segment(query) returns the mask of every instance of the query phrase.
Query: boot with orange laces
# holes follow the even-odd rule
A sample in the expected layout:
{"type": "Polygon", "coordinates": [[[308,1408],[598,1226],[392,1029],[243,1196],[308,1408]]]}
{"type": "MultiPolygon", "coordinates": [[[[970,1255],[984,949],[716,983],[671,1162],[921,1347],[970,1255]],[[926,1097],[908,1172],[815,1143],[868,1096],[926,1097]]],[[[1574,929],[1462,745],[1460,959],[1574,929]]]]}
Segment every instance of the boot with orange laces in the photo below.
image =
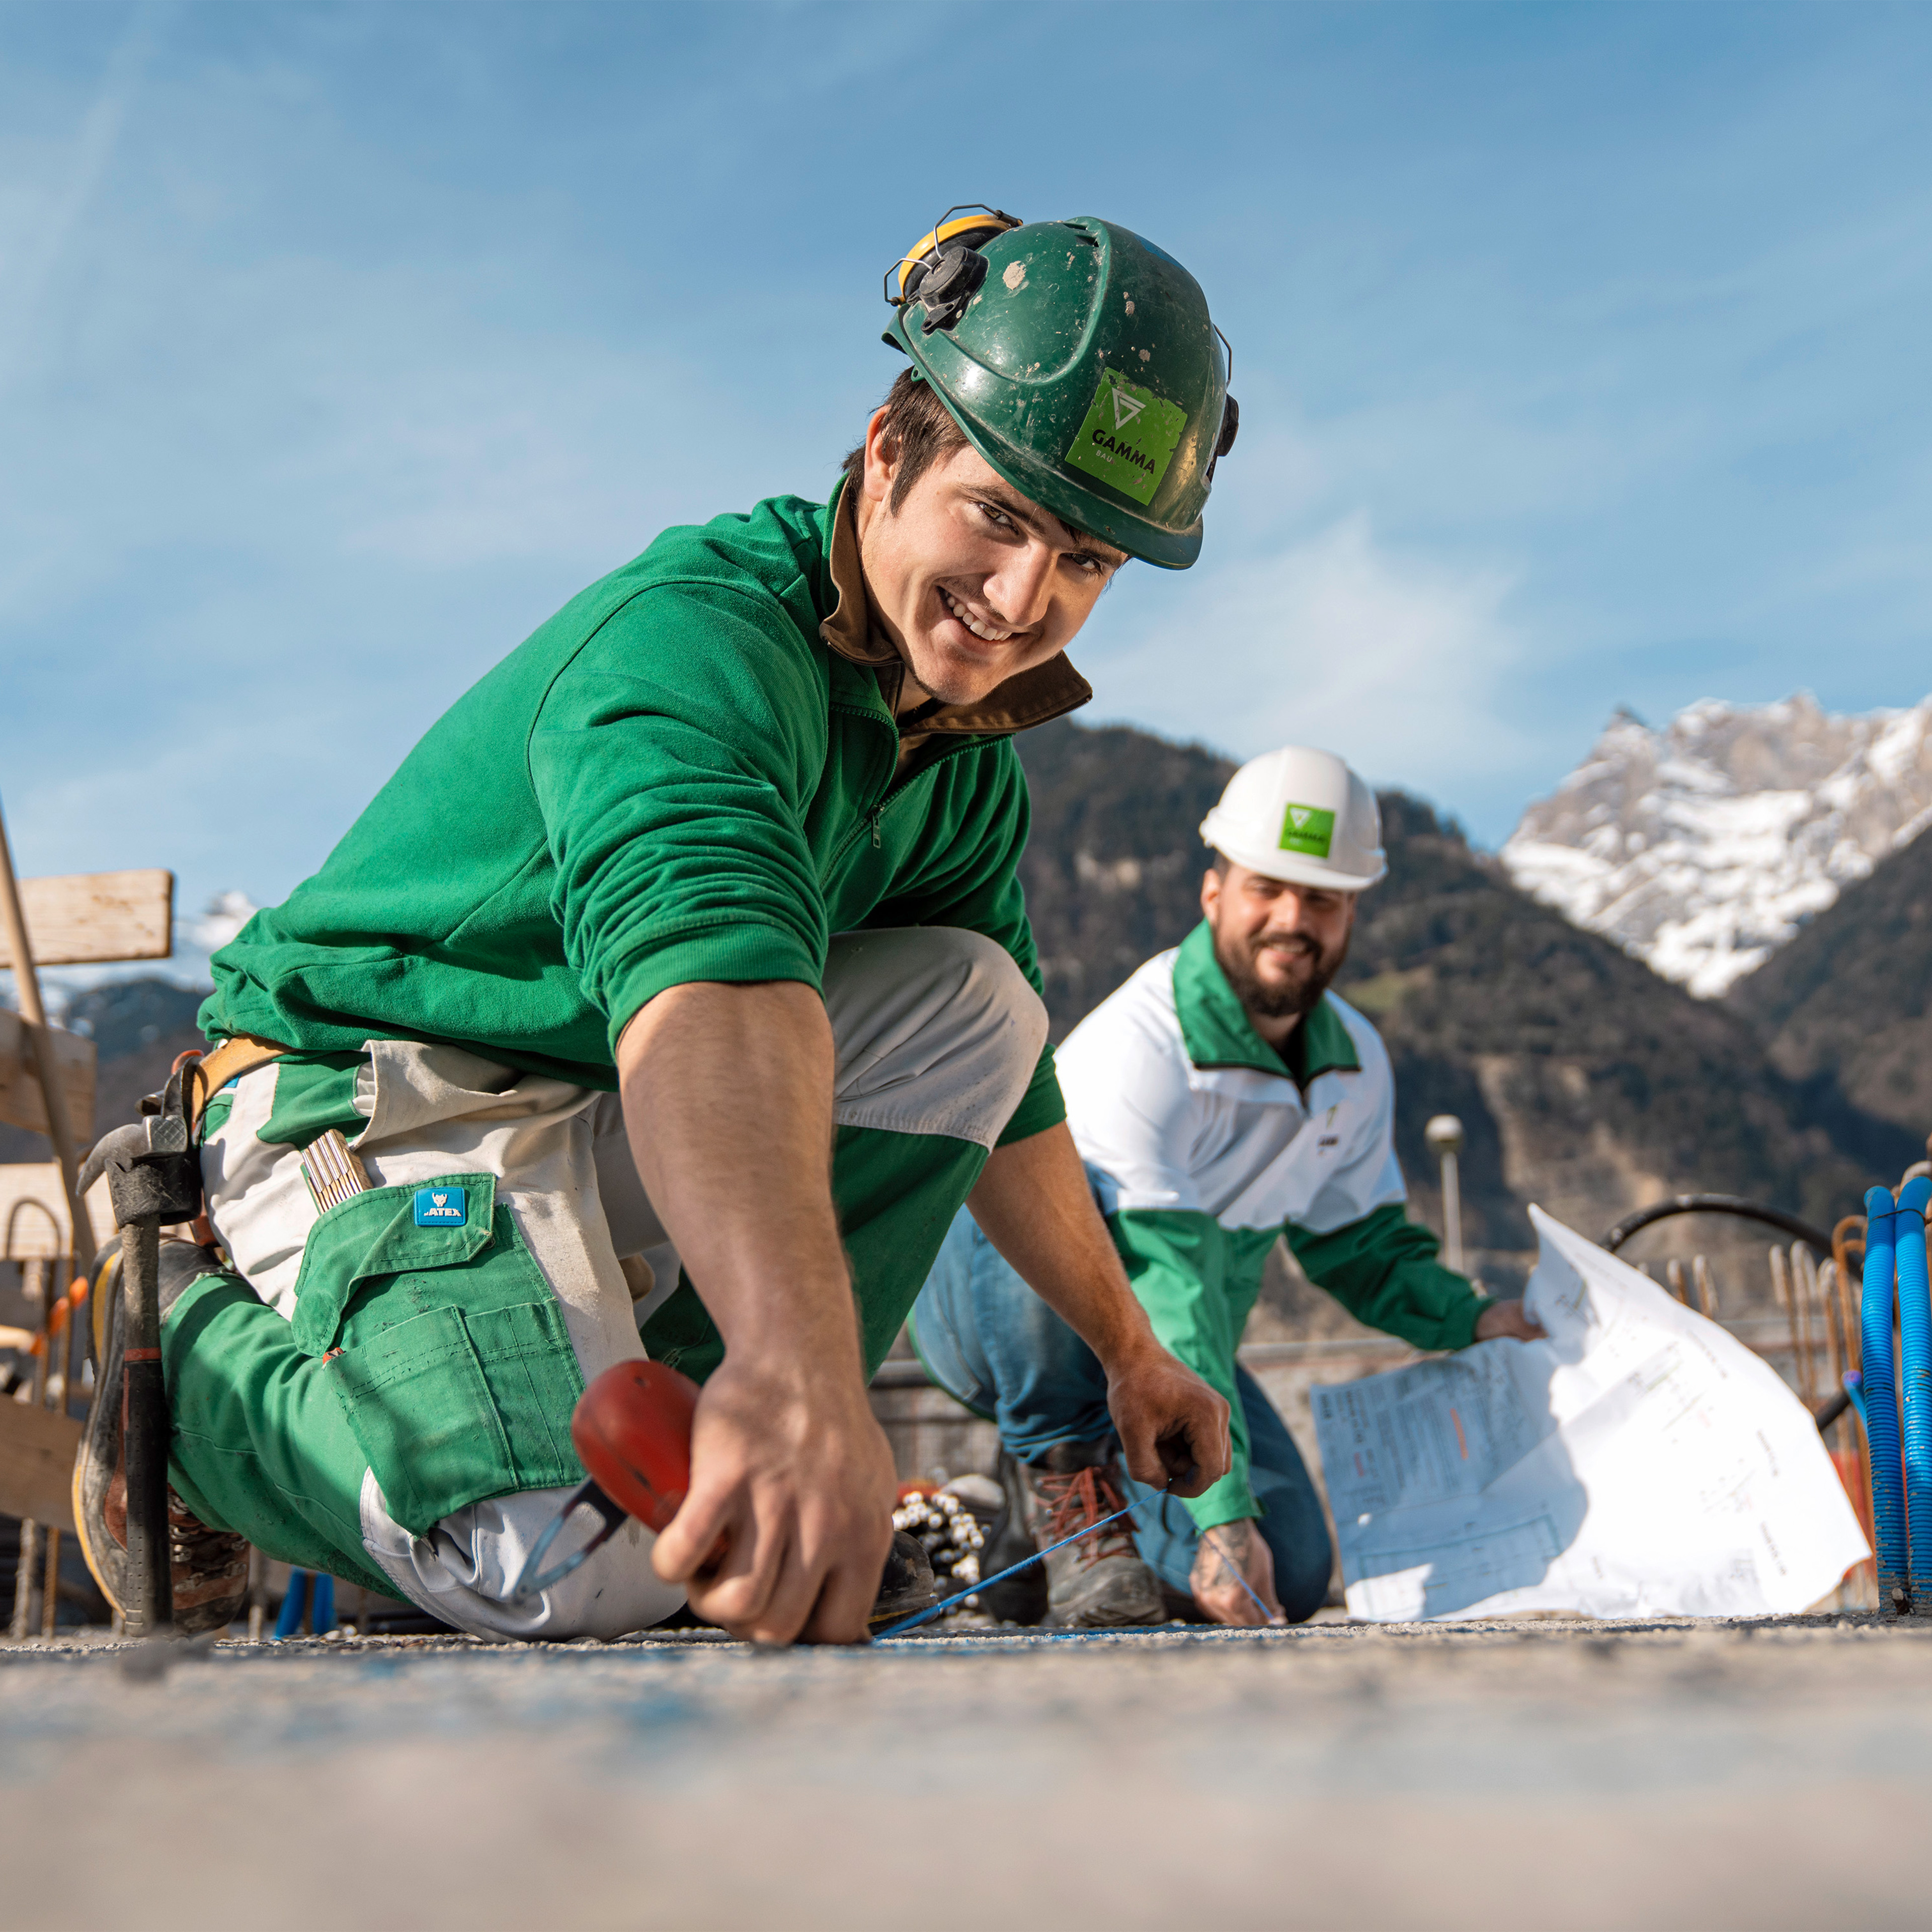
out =
{"type": "Polygon", "coordinates": [[[1100,1527],[1103,1520],[1124,1507],[1113,1444],[1104,1441],[1057,1443],[1028,1467],[1028,1472],[1039,1507],[1033,1519],[1036,1547],[1045,1548],[1086,1529],[1092,1532],[1048,1556],[1048,1623],[1072,1628],[1104,1628],[1159,1624],[1166,1620],[1162,1594],[1156,1574],[1139,1558],[1130,1519],[1124,1517],[1100,1527]]]}

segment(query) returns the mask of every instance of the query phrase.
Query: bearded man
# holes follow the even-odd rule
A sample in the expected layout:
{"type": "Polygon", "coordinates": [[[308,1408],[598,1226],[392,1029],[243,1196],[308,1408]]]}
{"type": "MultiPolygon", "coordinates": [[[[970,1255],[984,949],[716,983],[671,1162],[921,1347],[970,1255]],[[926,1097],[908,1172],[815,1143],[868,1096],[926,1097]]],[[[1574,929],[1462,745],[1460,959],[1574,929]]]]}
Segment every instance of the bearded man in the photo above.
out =
{"type": "MultiPolygon", "coordinates": [[[[914,1312],[914,1342],[932,1378],[1000,1427],[1012,1508],[1041,1546],[1089,1532],[1049,1559],[1048,1613],[1054,1622],[1093,1625],[1160,1622],[1176,1609],[1228,1624],[1304,1620],[1324,1600],[1333,1557],[1321,1505],[1288,1430],[1235,1352],[1274,1241],[1285,1237],[1306,1274],[1364,1322],[1430,1351],[1542,1334],[1516,1300],[1494,1300],[1438,1263],[1436,1238],[1406,1216],[1403,1180],[1394,1150],[1394,1092],[1388,1054],[1370,1022],[1328,989],[1346,956],[1359,896],[1386,873],[1378,806],[1367,785],[1332,753],[1289,746],[1244,765],[1200,828],[1215,857],[1201,885],[1203,922],[1179,947],[1152,958],[1076,1028],[1058,1058],[1070,1127],[1128,1276],[1160,1339],[1231,1402],[1234,1460],[1228,1475],[1184,1503],[1119,1475],[1107,1410],[1108,1378],[1096,1356],[990,1247],[967,1214],[958,1218],[914,1312]],[[1134,1517],[1104,1525],[1109,1513],[1138,1501],[1134,1517]]],[[[1038,1614],[1039,1607],[1001,1598],[1002,1613],[1038,1614]]]]}

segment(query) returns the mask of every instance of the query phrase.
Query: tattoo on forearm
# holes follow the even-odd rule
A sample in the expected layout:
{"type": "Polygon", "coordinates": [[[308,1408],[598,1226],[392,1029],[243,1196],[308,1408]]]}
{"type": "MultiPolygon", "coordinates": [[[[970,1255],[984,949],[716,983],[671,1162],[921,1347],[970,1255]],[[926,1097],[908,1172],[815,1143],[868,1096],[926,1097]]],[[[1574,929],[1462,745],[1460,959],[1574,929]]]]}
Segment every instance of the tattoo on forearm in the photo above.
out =
{"type": "Polygon", "coordinates": [[[1210,1586],[1226,1572],[1234,1572],[1226,1579],[1239,1587],[1239,1573],[1247,1561],[1252,1532],[1247,1521],[1240,1520],[1204,1532],[1198,1565],[1209,1573],[1201,1578],[1203,1586],[1210,1586]]]}

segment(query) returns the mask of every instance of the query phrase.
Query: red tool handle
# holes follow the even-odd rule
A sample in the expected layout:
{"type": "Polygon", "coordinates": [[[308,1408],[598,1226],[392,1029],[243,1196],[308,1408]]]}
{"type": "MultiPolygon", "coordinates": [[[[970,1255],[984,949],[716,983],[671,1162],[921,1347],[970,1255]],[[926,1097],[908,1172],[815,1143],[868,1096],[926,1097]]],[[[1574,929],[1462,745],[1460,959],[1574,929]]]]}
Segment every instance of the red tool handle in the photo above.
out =
{"type": "Polygon", "coordinates": [[[655,1532],[667,1528],[684,1499],[690,1484],[692,1431],[699,1389],[689,1378],[661,1363],[630,1359],[603,1372],[587,1386],[574,1409],[571,1426],[572,1441],[588,1474],[613,1501],[655,1532]]]}

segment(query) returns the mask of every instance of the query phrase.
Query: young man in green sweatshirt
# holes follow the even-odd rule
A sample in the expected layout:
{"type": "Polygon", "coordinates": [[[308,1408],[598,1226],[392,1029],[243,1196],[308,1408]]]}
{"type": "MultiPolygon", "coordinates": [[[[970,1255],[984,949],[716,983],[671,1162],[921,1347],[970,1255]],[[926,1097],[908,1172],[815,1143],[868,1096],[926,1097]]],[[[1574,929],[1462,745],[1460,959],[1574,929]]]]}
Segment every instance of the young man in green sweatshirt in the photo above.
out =
{"type": "MultiPolygon", "coordinates": [[[[942,226],[907,258],[888,339],[911,358],[826,506],[783,497],[658,540],[565,608],[438,722],[316,875],[217,955],[203,1025],[218,1048],[202,1154],[215,1250],[174,1244],[164,1269],[163,1358],[173,1415],[177,1594],[220,1618],[234,1540],[416,1601],[463,1628],[497,1635],[612,1635],[656,1621],[686,1597],[704,1617],[760,1641],[854,1640],[865,1632],[890,1540],[893,1468],[865,1393],[962,1202],[1106,1365],[1127,1465],[1144,1481],[1193,1494],[1227,1468],[1227,1405],[1160,1346],[1126,1283],[1064,1124],[1016,866],[1026,834],[1026,794],[1010,737],[1090,696],[1063,651],[1129,557],[1182,568],[1194,560],[1214,460],[1233,436],[1222,347],[1192,277],[1129,231],[1095,219],[1022,225],[988,214],[942,226]],[[632,1524],[565,1582],[526,1603],[512,1588],[530,1546],[580,1473],[567,1427],[585,1381],[644,1348],[701,1379],[688,1499],[658,1538],[632,1524]],[[328,1186],[351,1153],[368,1184],[328,1186]]],[[[100,1402],[76,1481],[87,1548],[112,1594],[116,1403],[100,1402]]]]}

